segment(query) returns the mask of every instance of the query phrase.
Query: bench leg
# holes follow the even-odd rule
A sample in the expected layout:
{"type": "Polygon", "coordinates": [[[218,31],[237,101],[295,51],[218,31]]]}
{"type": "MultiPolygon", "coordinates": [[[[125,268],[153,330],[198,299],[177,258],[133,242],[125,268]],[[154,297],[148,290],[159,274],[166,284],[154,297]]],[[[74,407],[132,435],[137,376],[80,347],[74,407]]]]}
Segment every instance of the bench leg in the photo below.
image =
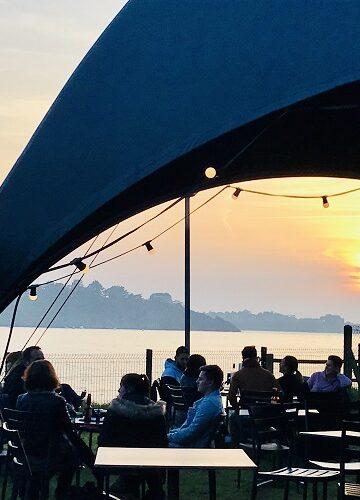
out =
{"type": "Polygon", "coordinates": [[[216,500],[216,470],[214,469],[215,470],[210,470],[208,471],[209,481],[209,496],[210,500],[216,500]]]}
{"type": "Polygon", "coordinates": [[[178,500],[179,498],[179,470],[177,469],[168,469],[168,485],[167,483],[168,491],[168,499],[171,500],[178,500]]]}

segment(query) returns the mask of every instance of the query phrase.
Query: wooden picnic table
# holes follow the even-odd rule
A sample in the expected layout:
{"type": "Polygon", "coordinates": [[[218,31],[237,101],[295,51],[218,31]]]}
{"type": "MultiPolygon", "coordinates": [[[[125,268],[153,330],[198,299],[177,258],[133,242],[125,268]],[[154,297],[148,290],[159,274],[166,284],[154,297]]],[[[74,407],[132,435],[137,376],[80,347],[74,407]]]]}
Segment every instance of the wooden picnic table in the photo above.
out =
{"type": "Polygon", "coordinates": [[[168,498],[174,500],[179,499],[179,469],[190,469],[205,470],[209,471],[209,495],[211,500],[216,499],[216,478],[215,473],[216,469],[228,469],[255,470],[257,466],[242,449],[196,449],[174,448],[132,448],[110,447],[99,447],[97,453],[95,463],[95,467],[104,473],[105,479],[105,487],[106,495],[109,496],[109,476],[113,471],[114,468],[137,468],[150,468],[167,469],[168,473],[168,498]]]}

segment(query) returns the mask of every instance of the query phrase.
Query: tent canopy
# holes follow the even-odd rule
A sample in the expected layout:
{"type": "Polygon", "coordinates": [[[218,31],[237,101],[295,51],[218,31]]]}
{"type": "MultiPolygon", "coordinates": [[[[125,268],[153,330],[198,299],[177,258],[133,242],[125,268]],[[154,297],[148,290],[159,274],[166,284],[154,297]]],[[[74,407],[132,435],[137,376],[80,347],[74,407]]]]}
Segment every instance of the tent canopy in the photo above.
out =
{"type": "Polygon", "coordinates": [[[22,290],[52,264],[100,231],[145,209],[175,197],[231,181],[284,176],[317,175],[360,178],[359,104],[360,86],[360,1],[318,0],[310,2],[215,0],[204,2],[189,0],[130,0],[96,42],[62,90],[3,184],[0,193],[0,224],[2,236],[0,243],[0,312],[22,290]],[[228,168],[223,168],[230,158],[260,133],[258,139],[228,168]],[[210,182],[202,172],[209,165],[216,166],[220,176],[210,182]]]}

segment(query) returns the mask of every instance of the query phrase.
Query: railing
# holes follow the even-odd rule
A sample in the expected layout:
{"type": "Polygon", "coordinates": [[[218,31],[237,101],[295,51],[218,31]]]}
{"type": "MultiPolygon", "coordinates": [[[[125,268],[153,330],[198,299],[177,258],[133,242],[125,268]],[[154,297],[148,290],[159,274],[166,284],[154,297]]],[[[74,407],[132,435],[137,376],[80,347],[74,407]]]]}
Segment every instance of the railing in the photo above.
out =
{"type": "MultiPolygon", "coordinates": [[[[48,359],[52,362],[62,382],[70,384],[79,394],[84,388],[91,393],[93,400],[100,404],[109,403],[117,394],[121,378],[124,374],[132,372],[149,374],[149,352],[141,354],[57,354],[49,355],[48,359]]],[[[279,362],[286,355],[292,355],[298,358],[301,373],[308,376],[315,371],[321,370],[329,354],[337,354],[342,357],[341,349],[317,350],[283,349],[268,347],[268,352],[273,353],[273,370],[275,377],[279,377],[279,362]]],[[[234,350],[212,351],[201,351],[208,364],[216,364],[221,367],[225,375],[238,369],[241,358],[241,349],[234,350]]],[[[160,377],[164,367],[164,360],[173,357],[173,351],[166,350],[162,351],[153,351],[151,358],[151,371],[152,379],[160,377]]]]}

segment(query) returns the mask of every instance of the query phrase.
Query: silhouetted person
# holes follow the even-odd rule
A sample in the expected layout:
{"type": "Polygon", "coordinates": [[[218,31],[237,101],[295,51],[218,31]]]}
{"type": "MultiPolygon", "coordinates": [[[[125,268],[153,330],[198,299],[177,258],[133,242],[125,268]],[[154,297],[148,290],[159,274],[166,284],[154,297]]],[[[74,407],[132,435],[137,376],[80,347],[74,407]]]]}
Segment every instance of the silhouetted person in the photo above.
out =
{"type": "Polygon", "coordinates": [[[219,422],[219,418],[223,412],[223,406],[220,391],[223,381],[223,373],[220,367],[216,365],[204,365],[201,369],[197,382],[198,391],[204,396],[194,403],[192,407],[188,410],[187,418],[180,428],[174,429],[168,434],[169,444],[170,447],[198,448],[204,448],[208,447],[219,422]]]}
{"type": "Polygon", "coordinates": [[[184,346],[179,346],[176,351],[174,360],[169,358],[165,362],[164,370],[161,377],[161,382],[164,384],[175,385],[179,385],[182,376],[186,367],[189,356],[189,352],[188,348],[184,346]]]}
{"type": "Polygon", "coordinates": [[[309,391],[307,384],[305,383],[301,374],[298,370],[298,360],[293,356],[288,355],[283,358],[280,363],[280,371],[283,375],[278,379],[282,392],[282,398],[284,402],[291,402],[296,395],[299,398],[303,398],[304,394],[309,391]]]}
{"type": "Polygon", "coordinates": [[[255,346],[246,346],[242,351],[242,357],[243,359],[242,368],[233,375],[231,379],[228,398],[230,404],[235,411],[230,417],[229,421],[230,431],[232,441],[235,446],[246,437],[250,434],[249,423],[249,417],[240,415],[239,416],[238,411],[240,406],[237,397],[242,391],[269,392],[279,386],[273,374],[260,366],[255,346]]]}
{"type": "Polygon", "coordinates": [[[206,365],[206,361],[204,357],[198,354],[192,354],[188,359],[186,368],[181,378],[180,383],[183,396],[185,402],[188,407],[192,406],[194,402],[201,398],[204,395],[198,391],[197,382],[200,372],[200,368],[206,365]]]}
{"type": "MultiPolygon", "coordinates": [[[[121,380],[118,396],[113,400],[106,414],[99,438],[99,446],[112,447],[147,447],[152,448],[167,447],[166,423],[165,418],[165,404],[162,400],[155,403],[149,399],[150,384],[147,376],[131,373],[124,376],[121,380]]],[[[148,498],[156,499],[161,498],[162,488],[161,474],[157,471],[147,471],[138,469],[137,473],[124,470],[120,474],[120,479],[123,483],[120,493],[136,494],[142,479],[146,479],[149,489],[148,498]]]]}
{"type": "Polygon", "coordinates": [[[320,372],[316,372],[312,374],[307,383],[311,392],[335,392],[350,387],[352,382],[348,377],[340,373],[343,362],[339,356],[334,355],[330,355],[326,363],[325,370],[320,372]]]}
{"type": "Polygon", "coordinates": [[[34,473],[31,480],[31,489],[29,498],[33,499],[38,498],[40,484],[38,475],[40,470],[45,471],[50,478],[53,474],[60,473],[54,498],[64,499],[71,484],[72,477],[80,457],[84,463],[92,467],[94,460],[93,454],[90,450],[74,431],[67,409],[65,400],[55,392],[59,385],[59,380],[51,363],[46,360],[35,360],[27,367],[24,374],[25,387],[27,392],[18,397],[16,408],[25,412],[24,421],[26,425],[23,439],[25,450],[34,473]]]}
{"type": "Polygon", "coordinates": [[[8,402],[10,407],[13,408],[15,407],[18,396],[26,392],[24,384],[23,376],[26,368],[34,361],[44,359],[44,354],[39,346],[29,346],[22,352],[22,356],[21,361],[17,364],[12,366],[9,372],[4,379],[4,383],[3,392],[8,395],[8,402]]]}

